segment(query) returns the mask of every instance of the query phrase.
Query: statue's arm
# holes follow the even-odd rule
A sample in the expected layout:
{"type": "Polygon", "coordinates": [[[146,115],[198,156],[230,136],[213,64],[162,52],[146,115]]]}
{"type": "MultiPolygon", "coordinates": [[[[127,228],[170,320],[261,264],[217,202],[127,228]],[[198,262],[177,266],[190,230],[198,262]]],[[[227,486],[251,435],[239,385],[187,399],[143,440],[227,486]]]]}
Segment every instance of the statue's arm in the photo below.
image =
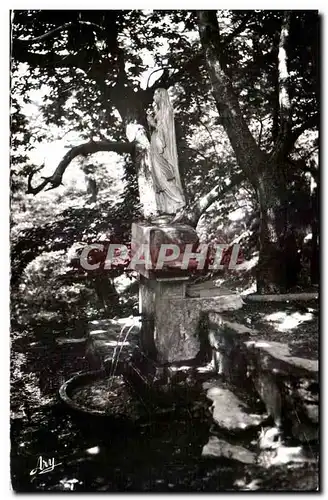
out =
{"type": "Polygon", "coordinates": [[[154,116],[151,111],[148,111],[147,114],[147,119],[148,125],[152,128],[156,128],[156,121],[154,117],[154,116]]]}

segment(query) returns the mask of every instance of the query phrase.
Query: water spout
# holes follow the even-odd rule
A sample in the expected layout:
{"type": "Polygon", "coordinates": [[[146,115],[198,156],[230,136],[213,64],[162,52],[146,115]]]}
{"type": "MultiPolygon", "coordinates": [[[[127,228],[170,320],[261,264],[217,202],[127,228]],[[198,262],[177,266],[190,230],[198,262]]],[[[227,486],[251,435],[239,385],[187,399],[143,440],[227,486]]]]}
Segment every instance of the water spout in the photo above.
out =
{"type": "Polygon", "coordinates": [[[111,367],[109,375],[109,390],[112,390],[111,389],[118,364],[119,360],[123,347],[125,344],[128,338],[130,333],[134,327],[137,323],[135,320],[130,326],[128,329],[126,334],[122,342],[121,341],[126,325],[123,325],[118,337],[118,339],[116,345],[114,349],[113,357],[111,365],[111,367]],[[117,350],[120,343],[120,348],[118,352],[118,354],[117,350]]]}

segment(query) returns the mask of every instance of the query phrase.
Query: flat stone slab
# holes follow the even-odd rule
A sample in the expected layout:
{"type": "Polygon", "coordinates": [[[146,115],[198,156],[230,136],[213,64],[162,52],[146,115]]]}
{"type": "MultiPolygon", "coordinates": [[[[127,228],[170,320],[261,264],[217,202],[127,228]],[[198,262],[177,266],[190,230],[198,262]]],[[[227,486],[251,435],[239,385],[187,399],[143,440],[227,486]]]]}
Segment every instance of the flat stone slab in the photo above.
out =
{"type": "Polygon", "coordinates": [[[257,330],[249,328],[242,324],[236,322],[232,322],[228,321],[223,318],[223,322],[226,329],[231,331],[240,335],[247,335],[251,336],[254,335],[258,335],[259,333],[257,330]]]}
{"type": "Polygon", "coordinates": [[[236,460],[245,464],[256,464],[256,454],[245,448],[241,446],[237,445],[231,444],[225,441],[214,436],[210,436],[207,444],[203,447],[202,454],[203,458],[204,457],[227,458],[228,459],[236,460]]]}
{"type": "Polygon", "coordinates": [[[213,401],[212,409],[214,422],[219,426],[229,431],[237,431],[244,430],[261,425],[267,418],[267,415],[261,415],[252,413],[250,408],[233,393],[228,389],[220,387],[210,382],[205,382],[202,387],[206,390],[207,388],[207,398],[213,401]]]}
{"type": "Polygon", "coordinates": [[[250,336],[259,334],[259,332],[244,325],[237,322],[232,322],[225,319],[224,314],[219,313],[219,312],[215,310],[208,312],[209,328],[211,330],[216,330],[219,334],[223,333],[237,337],[239,341],[245,340],[249,338],[250,336]]]}
{"type": "Polygon", "coordinates": [[[313,379],[317,379],[319,367],[318,360],[298,357],[292,355],[290,346],[288,344],[272,341],[260,340],[262,341],[249,341],[245,342],[246,347],[254,352],[259,363],[260,367],[263,371],[270,371],[274,373],[279,373],[285,375],[290,375],[298,377],[304,377],[313,379]]]}
{"type": "Polygon", "coordinates": [[[245,297],[245,301],[264,302],[283,302],[296,300],[298,301],[302,300],[306,301],[309,300],[318,300],[319,292],[311,292],[309,293],[300,293],[278,294],[250,294],[245,297]]]}
{"type": "Polygon", "coordinates": [[[203,282],[197,283],[193,283],[187,284],[186,293],[187,297],[193,298],[206,297],[218,296],[227,295],[231,295],[235,293],[227,288],[217,286],[213,280],[208,280],[203,282]]]}

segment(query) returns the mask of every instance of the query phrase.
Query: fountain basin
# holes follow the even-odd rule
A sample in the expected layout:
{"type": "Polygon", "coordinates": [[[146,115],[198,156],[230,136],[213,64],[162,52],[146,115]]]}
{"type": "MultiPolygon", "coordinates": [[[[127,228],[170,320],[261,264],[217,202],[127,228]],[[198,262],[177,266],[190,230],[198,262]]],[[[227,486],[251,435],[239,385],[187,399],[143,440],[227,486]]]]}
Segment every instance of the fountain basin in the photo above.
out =
{"type": "Polygon", "coordinates": [[[104,417],[118,423],[134,423],[147,417],[147,410],[135,396],[131,392],[122,375],[109,376],[105,370],[98,370],[80,373],[74,376],[63,384],[59,390],[59,395],[62,401],[69,406],[70,409],[89,416],[104,417]]]}

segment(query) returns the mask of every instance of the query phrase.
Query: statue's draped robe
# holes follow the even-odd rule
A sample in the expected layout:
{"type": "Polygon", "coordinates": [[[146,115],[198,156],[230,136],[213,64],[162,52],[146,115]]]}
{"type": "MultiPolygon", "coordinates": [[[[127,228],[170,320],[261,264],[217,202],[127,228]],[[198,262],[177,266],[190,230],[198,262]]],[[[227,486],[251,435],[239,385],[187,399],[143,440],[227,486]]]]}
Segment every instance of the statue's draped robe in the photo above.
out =
{"type": "Polygon", "coordinates": [[[179,173],[173,111],[169,101],[167,91],[163,89],[158,89],[155,98],[155,102],[157,102],[157,109],[154,118],[156,128],[153,132],[151,137],[150,152],[151,156],[152,172],[155,185],[158,209],[161,214],[176,214],[185,204],[185,199],[179,173]]]}

